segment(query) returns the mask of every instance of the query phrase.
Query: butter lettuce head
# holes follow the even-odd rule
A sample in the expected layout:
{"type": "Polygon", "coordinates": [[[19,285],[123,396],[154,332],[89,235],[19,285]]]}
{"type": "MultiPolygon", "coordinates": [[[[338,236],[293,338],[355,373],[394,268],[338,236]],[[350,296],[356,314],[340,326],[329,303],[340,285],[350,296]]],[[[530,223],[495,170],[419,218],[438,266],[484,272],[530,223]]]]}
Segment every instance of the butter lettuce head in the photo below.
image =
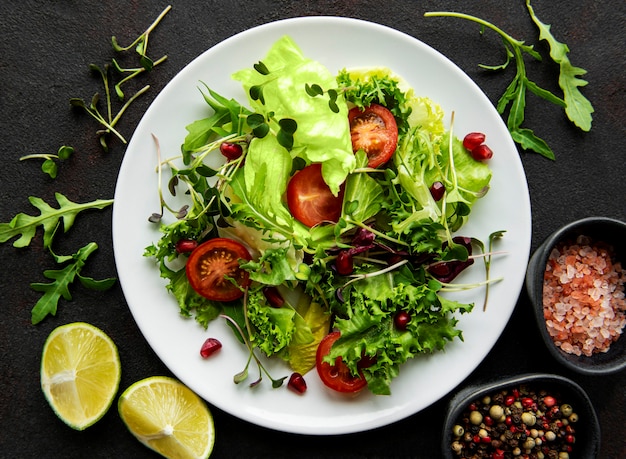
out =
{"type": "MultiPolygon", "coordinates": [[[[312,96],[307,93],[306,86],[318,85],[325,91],[338,88],[335,77],[329,70],[320,63],[304,57],[300,49],[290,37],[285,36],[276,41],[262,61],[269,73],[264,74],[253,68],[246,68],[233,74],[234,79],[241,82],[248,95],[252,87],[261,88],[263,98],[254,100],[249,95],[249,104],[253,110],[277,121],[284,118],[294,119],[297,124],[291,156],[303,158],[307,163],[322,163],[322,175],[333,192],[337,195],[340,185],[355,166],[355,160],[352,148],[347,114],[348,110],[343,96],[339,93],[336,106],[337,112],[331,109],[327,92],[318,96],[312,96]]],[[[284,148],[279,145],[272,145],[273,148],[284,148]]],[[[270,159],[271,155],[264,154],[263,157],[270,159]]]]}

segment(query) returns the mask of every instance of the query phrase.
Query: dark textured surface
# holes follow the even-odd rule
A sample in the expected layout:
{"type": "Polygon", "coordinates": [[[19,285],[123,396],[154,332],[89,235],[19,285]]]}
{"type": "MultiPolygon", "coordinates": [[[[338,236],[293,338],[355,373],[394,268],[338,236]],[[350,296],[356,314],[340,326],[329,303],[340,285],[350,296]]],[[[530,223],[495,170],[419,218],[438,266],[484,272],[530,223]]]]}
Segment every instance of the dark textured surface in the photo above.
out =
{"type": "MultiPolygon", "coordinates": [[[[7,222],[18,212],[34,213],[27,197],[36,195],[51,203],[57,190],[77,202],[112,198],[125,146],[113,141],[110,153],[103,153],[96,142],[94,120],[69,108],[69,97],[89,98],[100,87],[88,70],[88,63],[103,64],[111,59],[110,36],[115,35],[124,43],[137,37],[167,4],[150,1],[3,0],[0,5],[0,145],[3,163],[0,184],[0,221],[7,222]],[[41,174],[38,161],[18,162],[20,156],[32,153],[54,153],[63,143],[75,146],[76,154],[61,166],[58,179],[52,180],[41,174]]],[[[529,184],[533,211],[533,248],[560,225],[584,216],[599,215],[626,220],[625,152],[626,136],[626,61],[623,53],[626,40],[626,2],[581,2],[535,0],[534,7],[541,20],[550,24],[556,37],[569,45],[571,62],[588,70],[589,85],[582,90],[596,107],[592,132],[582,133],[569,123],[560,110],[530,95],[526,123],[553,147],[558,159],[553,162],[534,154],[521,153],[529,184]]],[[[62,301],[57,315],[36,326],[30,325],[30,310],[40,296],[29,287],[30,282],[44,282],[43,270],[56,268],[38,233],[29,248],[16,249],[9,242],[0,246],[2,264],[0,338],[0,457],[150,457],[154,455],[129,435],[114,409],[87,431],[75,432],[59,421],[50,409],[39,388],[40,353],[47,334],[58,325],[83,320],[105,329],[119,346],[123,369],[121,389],[144,377],[169,373],[142,337],[131,316],[119,286],[103,294],[75,287],[72,302],[62,301]]],[[[455,19],[423,18],[425,11],[456,10],[483,17],[530,44],[537,44],[537,32],[522,1],[483,0],[474,2],[397,0],[385,1],[186,1],[175,1],[172,10],[150,38],[151,56],[169,55],[167,62],[136,84],[150,83],[151,89],[128,110],[118,127],[129,139],[143,112],[167,82],[201,52],[237,32],[278,19],[307,15],[351,16],[392,26],[433,46],[465,70],[495,103],[513,73],[485,74],[476,65],[499,63],[503,58],[501,43],[493,34],[479,35],[477,26],[455,19]]],[[[217,439],[213,457],[305,458],[310,457],[398,457],[437,458],[446,402],[445,398],[412,417],[375,431],[336,437],[310,437],[279,433],[254,426],[214,409],[217,439]]],[[[573,374],[555,362],[543,346],[526,295],[522,291],[515,313],[495,348],[465,383],[474,383],[493,376],[526,372],[553,372],[572,378],[587,391],[598,413],[602,430],[601,458],[626,458],[626,373],[600,378],[573,374]]],[[[85,274],[98,278],[116,276],[111,237],[111,209],[81,215],[68,233],[55,239],[54,252],[68,255],[92,240],[100,246],[88,263],[85,274]]],[[[528,72],[539,85],[558,92],[556,64],[528,62],[528,72]]],[[[545,42],[536,47],[545,56],[545,42]]]]}

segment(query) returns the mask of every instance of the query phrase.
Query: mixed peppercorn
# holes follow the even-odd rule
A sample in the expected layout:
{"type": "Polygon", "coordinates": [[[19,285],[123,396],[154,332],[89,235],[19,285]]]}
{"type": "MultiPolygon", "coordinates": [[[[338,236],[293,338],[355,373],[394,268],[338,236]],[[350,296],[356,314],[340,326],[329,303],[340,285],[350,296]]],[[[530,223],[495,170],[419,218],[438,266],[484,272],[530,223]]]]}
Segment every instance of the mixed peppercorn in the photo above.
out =
{"type": "Polygon", "coordinates": [[[485,396],[472,402],[461,414],[453,428],[451,449],[457,457],[465,459],[569,459],[574,447],[576,436],[574,425],[579,420],[571,405],[562,402],[559,395],[542,390],[537,391],[526,386],[499,391],[494,394],[485,396]]]}

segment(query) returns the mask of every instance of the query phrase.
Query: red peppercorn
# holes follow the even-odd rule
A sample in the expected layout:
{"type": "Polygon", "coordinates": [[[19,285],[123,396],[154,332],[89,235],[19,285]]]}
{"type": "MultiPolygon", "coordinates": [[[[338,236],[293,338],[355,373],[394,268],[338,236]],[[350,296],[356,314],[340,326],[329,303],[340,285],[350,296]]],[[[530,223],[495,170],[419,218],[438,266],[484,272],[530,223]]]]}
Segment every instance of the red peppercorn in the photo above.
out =
{"type": "Polygon", "coordinates": [[[306,391],[307,387],[306,382],[303,377],[300,373],[295,372],[291,374],[287,387],[297,393],[302,394],[306,391]]]}
{"type": "Polygon", "coordinates": [[[486,426],[492,426],[494,423],[493,419],[489,416],[485,416],[483,422],[484,422],[486,426]]]}
{"type": "Polygon", "coordinates": [[[565,439],[567,443],[571,444],[575,443],[575,437],[572,435],[570,434],[566,436],[565,439]]]}
{"type": "Polygon", "coordinates": [[[516,399],[516,397],[512,395],[510,395],[505,398],[505,404],[506,406],[510,406],[514,404],[516,399]]]}
{"type": "Polygon", "coordinates": [[[556,401],[554,397],[550,396],[545,396],[543,400],[544,404],[549,408],[554,406],[556,403],[556,401]]]}
{"type": "Polygon", "coordinates": [[[491,441],[491,437],[487,436],[483,437],[481,437],[481,442],[484,443],[490,443],[491,441]]]}
{"type": "Polygon", "coordinates": [[[215,338],[208,338],[203,344],[200,351],[200,355],[204,358],[208,358],[221,348],[222,346],[221,342],[215,338]]]}
{"type": "Polygon", "coordinates": [[[513,389],[512,392],[512,394],[516,399],[519,398],[519,390],[517,389],[513,389]]]}
{"type": "Polygon", "coordinates": [[[527,408],[531,408],[532,407],[534,402],[532,398],[526,397],[524,398],[523,398],[521,402],[523,407],[527,408]]]}
{"type": "Polygon", "coordinates": [[[512,424],[512,420],[511,416],[506,416],[505,421],[505,423],[507,426],[511,426],[512,424]]]}
{"type": "Polygon", "coordinates": [[[504,450],[498,449],[492,453],[492,459],[503,459],[505,458],[505,454],[504,450]]]}

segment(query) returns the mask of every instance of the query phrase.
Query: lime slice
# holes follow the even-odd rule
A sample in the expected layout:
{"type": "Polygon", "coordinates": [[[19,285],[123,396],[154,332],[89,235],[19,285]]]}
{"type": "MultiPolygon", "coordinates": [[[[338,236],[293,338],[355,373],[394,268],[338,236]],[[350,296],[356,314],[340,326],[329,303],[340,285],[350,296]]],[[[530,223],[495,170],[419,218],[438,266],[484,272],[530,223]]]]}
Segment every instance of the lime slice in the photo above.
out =
{"type": "Polygon", "coordinates": [[[187,387],[177,380],[168,377],[156,376],[138,381],[125,390],[118,402],[119,414],[129,430],[139,441],[149,448],[168,458],[208,458],[213,448],[215,437],[213,418],[205,402],[187,387]]]}
{"type": "Polygon", "coordinates": [[[117,348],[109,336],[99,329],[87,323],[78,322],[64,325],[53,330],[48,337],[43,348],[41,367],[41,386],[47,400],[58,417],[75,430],[83,430],[98,421],[108,410],[118,390],[121,373],[121,367],[117,348]]]}

